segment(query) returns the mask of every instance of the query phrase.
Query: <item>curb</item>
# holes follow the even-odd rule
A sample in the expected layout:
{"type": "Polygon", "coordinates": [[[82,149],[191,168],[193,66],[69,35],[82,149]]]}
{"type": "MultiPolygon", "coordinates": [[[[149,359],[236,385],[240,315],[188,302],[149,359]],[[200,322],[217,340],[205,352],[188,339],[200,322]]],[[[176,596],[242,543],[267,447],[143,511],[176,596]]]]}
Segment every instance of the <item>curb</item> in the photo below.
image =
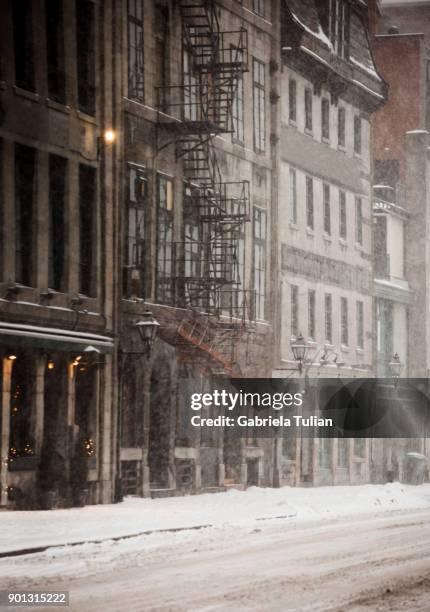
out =
{"type": "Polygon", "coordinates": [[[49,545],[15,550],[10,551],[0,552],[0,559],[39,553],[51,549],[77,546],[87,544],[97,544],[110,541],[120,541],[158,533],[169,533],[198,530],[213,527],[212,523],[194,526],[167,528],[156,530],[149,530],[136,533],[119,536],[109,537],[91,540],[86,540],[49,545]]]}

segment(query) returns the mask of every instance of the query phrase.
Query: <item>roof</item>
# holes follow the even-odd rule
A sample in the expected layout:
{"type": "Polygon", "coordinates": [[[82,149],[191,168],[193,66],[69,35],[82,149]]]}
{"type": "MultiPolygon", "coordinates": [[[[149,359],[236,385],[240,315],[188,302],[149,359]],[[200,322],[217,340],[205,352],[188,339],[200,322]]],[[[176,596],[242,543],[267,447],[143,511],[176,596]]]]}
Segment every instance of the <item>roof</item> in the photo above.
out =
{"type": "Polygon", "coordinates": [[[303,52],[320,64],[348,82],[350,86],[360,89],[361,95],[373,100],[373,105],[378,105],[386,98],[386,85],[376,67],[368,35],[367,24],[368,9],[367,4],[364,0],[354,0],[351,4],[349,58],[344,60],[335,53],[329,37],[329,17],[326,3],[321,0],[285,0],[284,26],[282,40],[283,51],[303,52]]]}

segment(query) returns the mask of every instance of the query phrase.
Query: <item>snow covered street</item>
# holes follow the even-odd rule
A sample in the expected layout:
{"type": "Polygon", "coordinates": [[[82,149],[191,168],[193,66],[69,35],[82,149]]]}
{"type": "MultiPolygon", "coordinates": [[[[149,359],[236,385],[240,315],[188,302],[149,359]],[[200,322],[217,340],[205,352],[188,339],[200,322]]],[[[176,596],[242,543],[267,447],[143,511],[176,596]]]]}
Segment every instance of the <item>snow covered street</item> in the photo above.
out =
{"type": "Polygon", "coordinates": [[[0,588],[70,590],[71,610],[280,610],[428,610],[428,588],[430,584],[430,485],[413,486],[395,485],[306,489],[256,489],[190,497],[153,500],[128,499],[121,505],[48,512],[7,512],[0,514],[1,551],[46,544],[102,539],[145,531],[188,526],[211,525],[202,529],[152,533],[127,539],[48,549],[42,553],[0,559],[0,588]]]}

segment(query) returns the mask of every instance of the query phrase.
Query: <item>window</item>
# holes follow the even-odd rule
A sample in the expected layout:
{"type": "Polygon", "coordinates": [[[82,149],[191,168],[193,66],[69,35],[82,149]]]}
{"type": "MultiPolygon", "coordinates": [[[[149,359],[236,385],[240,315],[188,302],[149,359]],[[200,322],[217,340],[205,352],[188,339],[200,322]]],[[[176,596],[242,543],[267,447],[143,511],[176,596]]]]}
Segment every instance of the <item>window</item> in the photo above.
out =
{"type": "Polygon", "coordinates": [[[264,17],[264,9],[265,1],[267,0],[253,0],[252,7],[253,12],[258,15],[262,17],[264,17]]]}
{"type": "MultiPolygon", "coordinates": [[[[169,9],[166,2],[166,7],[156,2],[155,7],[154,32],[155,43],[153,63],[158,68],[154,73],[154,86],[158,95],[157,103],[160,110],[166,111],[166,87],[169,82],[169,65],[170,61],[169,52],[170,47],[169,34],[169,9]]],[[[143,41],[139,48],[141,63],[141,70],[135,73],[135,78],[141,78],[141,91],[132,97],[136,99],[143,100],[144,94],[144,79],[143,75],[144,69],[143,56],[144,58],[143,41]]],[[[143,23],[140,18],[140,24],[134,24],[141,29],[139,36],[143,39],[143,23]]]]}
{"type": "Polygon", "coordinates": [[[326,98],[322,98],[321,103],[321,109],[322,131],[322,138],[328,140],[329,140],[330,136],[330,101],[326,98]]]}
{"type": "Polygon", "coordinates": [[[254,208],[254,280],[255,302],[255,313],[256,319],[264,319],[265,313],[265,295],[266,273],[266,212],[258,208],[254,208]]]}
{"type": "Polygon", "coordinates": [[[289,120],[295,123],[297,120],[297,83],[295,79],[290,79],[289,82],[289,120]]]}
{"type": "Polygon", "coordinates": [[[358,457],[364,458],[366,454],[366,439],[364,438],[355,438],[354,441],[354,455],[358,457]]]}
{"type": "Polygon", "coordinates": [[[305,88],[305,129],[312,132],[313,124],[313,117],[312,115],[313,111],[312,107],[313,103],[313,96],[311,88],[305,88]]]}
{"type": "Polygon", "coordinates": [[[79,169],[79,275],[79,288],[80,292],[86,295],[91,295],[94,288],[93,278],[94,272],[93,255],[96,251],[94,244],[96,239],[94,223],[95,217],[96,193],[96,169],[90,166],[80,164],[79,169]]]}
{"type": "MultiPolygon", "coordinates": [[[[199,197],[198,192],[187,185],[184,186],[183,209],[183,217],[184,237],[185,241],[184,248],[184,274],[187,279],[195,279],[201,276],[202,272],[202,261],[204,257],[202,250],[202,245],[201,226],[199,216],[199,210],[196,204],[196,197],[199,197]]],[[[197,297],[197,302],[194,302],[190,305],[194,307],[200,306],[197,297]]],[[[187,291],[187,287],[183,288],[187,291]]]]}
{"type": "Polygon", "coordinates": [[[331,345],[333,340],[332,327],[332,294],[325,294],[325,340],[331,345]]]}
{"type": "MultiPolygon", "coordinates": [[[[245,228],[244,224],[240,224],[236,234],[235,249],[235,265],[234,278],[238,288],[242,291],[245,287],[245,228]]],[[[239,309],[243,295],[236,291],[233,294],[234,306],[239,309]]],[[[238,310],[238,315],[240,311],[238,310]]]]}
{"type": "Polygon", "coordinates": [[[34,408],[35,384],[35,371],[34,362],[22,353],[18,353],[17,358],[14,363],[12,371],[10,394],[10,421],[9,444],[9,455],[10,459],[20,457],[31,456],[35,454],[34,426],[35,420],[34,408]]]}
{"type": "Polygon", "coordinates": [[[307,227],[314,230],[314,209],[313,186],[313,181],[312,177],[306,177],[306,209],[307,227]]]}
{"type": "MultiPolygon", "coordinates": [[[[232,112],[233,122],[233,140],[241,144],[244,144],[244,83],[242,73],[237,76],[237,82],[233,104],[232,112]]],[[[237,61],[242,60],[242,51],[233,47],[233,57],[238,56],[237,61]]]]}
{"type": "Polygon", "coordinates": [[[346,59],[349,54],[349,12],[346,0],[330,0],[329,25],[329,36],[333,46],[334,51],[341,57],[346,59]]]}
{"type": "Polygon", "coordinates": [[[337,463],[338,467],[345,468],[348,466],[348,439],[340,438],[338,438],[338,452],[337,463]]]}
{"type": "Polygon", "coordinates": [[[60,103],[65,103],[66,97],[64,42],[64,27],[63,4],[63,0],[45,0],[46,35],[47,49],[47,61],[48,93],[50,98],[60,103]]]}
{"type": "Polygon", "coordinates": [[[323,203],[324,225],[324,231],[327,235],[331,235],[331,217],[330,194],[330,186],[324,182],[323,187],[323,203]]]}
{"type": "Polygon", "coordinates": [[[296,224],[297,222],[297,191],[296,174],[296,170],[290,167],[289,174],[289,217],[291,223],[296,224]]]}
{"type": "Polygon", "coordinates": [[[156,265],[156,300],[162,303],[169,303],[172,299],[172,281],[173,263],[172,259],[173,251],[173,183],[172,179],[162,175],[158,175],[157,194],[157,242],[156,265]]]}
{"type": "Polygon", "coordinates": [[[348,330],[348,305],[347,298],[341,296],[341,344],[347,347],[349,343],[348,330]]]}
{"type": "Polygon", "coordinates": [[[339,194],[339,234],[341,239],[346,240],[347,236],[347,230],[346,207],[346,195],[344,191],[340,191],[339,194]]]}
{"type": "Polygon", "coordinates": [[[34,49],[33,45],[32,8],[33,4],[32,0],[15,0],[9,4],[12,6],[13,32],[15,63],[15,82],[17,86],[30,91],[35,91],[34,74],[34,49]]]}
{"type": "Polygon", "coordinates": [[[123,288],[124,296],[128,297],[132,295],[140,297],[145,297],[145,272],[146,238],[145,234],[146,228],[146,221],[148,198],[147,192],[148,190],[145,168],[130,165],[127,169],[128,184],[125,230],[124,267],[123,288]]]}
{"type": "Polygon", "coordinates": [[[319,446],[319,466],[324,469],[330,469],[331,465],[332,445],[332,441],[330,438],[324,437],[325,432],[324,429],[320,429],[321,435],[318,442],[319,446]]]}
{"type": "Polygon", "coordinates": [[[309,290],[308,293],[308,337],[313,340],[315,340],[315,307],[316,295],[315,290],[309,290]]]}
{"type": "Polygon", "coordinates": [[[299,300],[298,285],[291,285],[291,335],[295,337],[299,336],[299,325],[298,318],[299,304],[299,300]]]}
{"type": "Polygon", "coordinates": [[[254,127],[254,146],[255,150],[262,152],[265,150],[265,65],[254,58],[253,61],[253,105],[254,127]]]}
{"type": "Polygon", "coordinates": [[[338,146],[342,148],[344,148],[346,143],[345,134],[346,111],[345,107],[339,107],[338,110],[338,146]]]}
{"type": "Polygon", "coordinates": [[[143,13],[143,4],[142,0],[128,0],[128,94],[130,98],[142,101],[144,100],[144,36],[143,13]]]}
{"type": "Polygon", "coordinates": [[[361,124],[361,118],[357,115],[355,116],[354,117],[354,152],[358,155],[360,155],[362,151],[361,124]]]}
{"type": "Polygon", "coordinates": [[[356,320],[357,328],[357,348],[363,349],[364,345],[364,305],[362,301],[357,301],[356,308],[356,314],[357,322],[356,320]]]}
{"type": "Polygon", "coordinates": [[[90,0],[76,0],[76,26],[77,48],[77,66],[78,88],[78,102],[80,110],[90,115],[95,115],[95,8],[94,3],[90,0]]]}
{"type": "Polygon", "coordinates": [[[356,197],[355,201],[356,207],[356,242],[361,245],[363,244],[363,221],[362,204],[362,200],[360,197],[356,197]]]}
{"type": "Polygon", "coordinates": [[[34,149],[23,145],[15,145],[15,281],[24,285],[30,286],[32,283],[34,270],[33,269],[34,262],[33,243],[33,229],[35,221],[35,186],[36,164],[36,153],[34,149]]]}
{"type": "Polygon", "coordinates": [[[65,158],[50,154],[49,159],[49,234],[48,255],[49,287],[58,291],[64,290],[65,260],[66,224],[66,185],[67,161],[65,158]]]}

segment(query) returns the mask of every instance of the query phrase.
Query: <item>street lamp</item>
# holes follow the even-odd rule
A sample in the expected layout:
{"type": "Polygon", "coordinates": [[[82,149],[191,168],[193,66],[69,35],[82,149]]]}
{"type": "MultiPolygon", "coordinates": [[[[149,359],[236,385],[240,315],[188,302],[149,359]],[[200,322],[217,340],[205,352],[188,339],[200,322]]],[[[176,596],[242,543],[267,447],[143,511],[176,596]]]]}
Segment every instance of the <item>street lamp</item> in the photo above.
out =
{"type": "Polygon", "coordinates": [[[397,352],[393,355],[391,362],[390,360],[389,364],[390,371],[395,383],[395,386],[397,386],[400,375],[403,368],[403,364],[400,360],[400,358],[397,352]]]}
{"type": "Polygon", "coordinates": [[[135,327],[136,327],[139,333],[141,339],[145,347],[147,354],[149,360],[151,351],[157,335],[160,325],[152,315],[151,311],[147,310],[143,313],[143,318],[135,323],[135,327]]]}
{"type": "Polygon", "coordinates": [[[291,343],[291,347],[294,359],[298,364],[298,370],[300,374],[302,373],[303,365],[305,361],[310,347],[306,342],[302,334],[300,332],[295,341],[291,343]]]}

